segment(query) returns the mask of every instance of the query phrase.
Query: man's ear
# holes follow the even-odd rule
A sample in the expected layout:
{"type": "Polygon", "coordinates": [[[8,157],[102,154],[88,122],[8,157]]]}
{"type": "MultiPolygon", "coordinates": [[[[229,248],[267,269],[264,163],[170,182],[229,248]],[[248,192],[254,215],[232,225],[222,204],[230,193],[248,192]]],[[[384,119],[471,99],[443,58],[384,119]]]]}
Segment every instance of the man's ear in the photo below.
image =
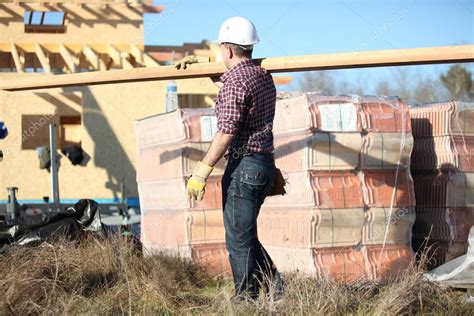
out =
{"type": "Polygon", "coordinates": [[[234,53],[231,47],[230,46],[226,46],[227,51],[227,55],[229,59],[232,59],[234,55],[234,53]]]}

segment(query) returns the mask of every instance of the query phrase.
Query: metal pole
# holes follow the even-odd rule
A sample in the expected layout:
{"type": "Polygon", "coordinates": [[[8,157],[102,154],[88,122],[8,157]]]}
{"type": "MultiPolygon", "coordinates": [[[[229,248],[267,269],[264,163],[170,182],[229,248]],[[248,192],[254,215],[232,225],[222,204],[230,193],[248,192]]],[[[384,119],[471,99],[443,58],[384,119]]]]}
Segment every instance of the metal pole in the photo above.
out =
{"type": "Polygon", "coordinates": [[[52,194],[53,198],[52,202],[55,206],[59,207],[60,202],[58,182],[58,172],[56,156],[57,156],[56,149],[56,124],[49,124],[50,140],[50,150],[51,172],[51,182],[52,194]]]}
{"type": "Polygon", "coordinates": [[[7,214],[9,215],[9,219],[14,219],[18,217],[19,217],[19,213],[18,204],[16,198],[16,193],[19,189],[16,187],[9,187],[7,188],[8,192],[7,214]]]}

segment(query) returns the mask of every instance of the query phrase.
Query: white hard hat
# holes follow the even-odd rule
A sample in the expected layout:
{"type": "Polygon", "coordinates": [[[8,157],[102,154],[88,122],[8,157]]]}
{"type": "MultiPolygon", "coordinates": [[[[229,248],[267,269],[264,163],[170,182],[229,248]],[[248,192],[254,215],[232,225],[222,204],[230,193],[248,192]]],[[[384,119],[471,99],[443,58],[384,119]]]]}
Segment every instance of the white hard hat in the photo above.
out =
{"type": "Polygon", "coordinates": [[[259,40],[256,29],[252,22],[245,18],[241,17],[233,17],[226,20],[222,25],[220,29],[218,38],[217,43],[231,43],[243,46],[251,46],[258,43],[259,40]]]}

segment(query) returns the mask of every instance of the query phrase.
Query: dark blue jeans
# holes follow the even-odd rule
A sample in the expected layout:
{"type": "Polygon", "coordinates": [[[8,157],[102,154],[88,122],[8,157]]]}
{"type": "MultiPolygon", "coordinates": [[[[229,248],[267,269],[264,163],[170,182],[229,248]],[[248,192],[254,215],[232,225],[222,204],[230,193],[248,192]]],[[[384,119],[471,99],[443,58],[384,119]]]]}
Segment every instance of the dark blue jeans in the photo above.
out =
{"type": "Polygon", "coordinates": [[[260,154],[241,155],[238,159],[229,158],[222,181],[222,185],[224,220],[226,235],[226,244],[233,276],[236,294],[248,294],[252,299],[258,296],[261,286],[267,291],[273,289],[276,295],[283,294],[283,285],[279,274],[270,257],[258,239],[257,232],[257,219],[262,204],[266,196],[271,189],[275,174],[275,166],[273,157],[260,154]]]}

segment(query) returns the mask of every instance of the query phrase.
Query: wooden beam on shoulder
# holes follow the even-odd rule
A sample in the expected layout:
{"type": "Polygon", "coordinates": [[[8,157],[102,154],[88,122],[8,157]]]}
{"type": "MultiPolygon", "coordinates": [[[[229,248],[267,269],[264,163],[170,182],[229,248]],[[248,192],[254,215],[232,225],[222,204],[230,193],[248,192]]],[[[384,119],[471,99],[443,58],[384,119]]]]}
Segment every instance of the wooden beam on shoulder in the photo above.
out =
{"type": "MultiPolygon", "coordinates": [[[[473,62],[474,62],[474,45],[452,46],[386,50],[313,55],[276,57],[253,60],[256,64],[260,65],[271,73],[339,69],[412,65],[473,62]]],[[[109,71],[47,76],[38,77],[33,81],[27,78],[4,80],[0,83],[0,89],[11,91],[20,90],[84,85],[107,84],[133,82],[191,78],[214,77],[222,75],[227,69],[221,62],[191,64],[186,70],[178,70],[171,66],[138,68],[109,71]]]]}

